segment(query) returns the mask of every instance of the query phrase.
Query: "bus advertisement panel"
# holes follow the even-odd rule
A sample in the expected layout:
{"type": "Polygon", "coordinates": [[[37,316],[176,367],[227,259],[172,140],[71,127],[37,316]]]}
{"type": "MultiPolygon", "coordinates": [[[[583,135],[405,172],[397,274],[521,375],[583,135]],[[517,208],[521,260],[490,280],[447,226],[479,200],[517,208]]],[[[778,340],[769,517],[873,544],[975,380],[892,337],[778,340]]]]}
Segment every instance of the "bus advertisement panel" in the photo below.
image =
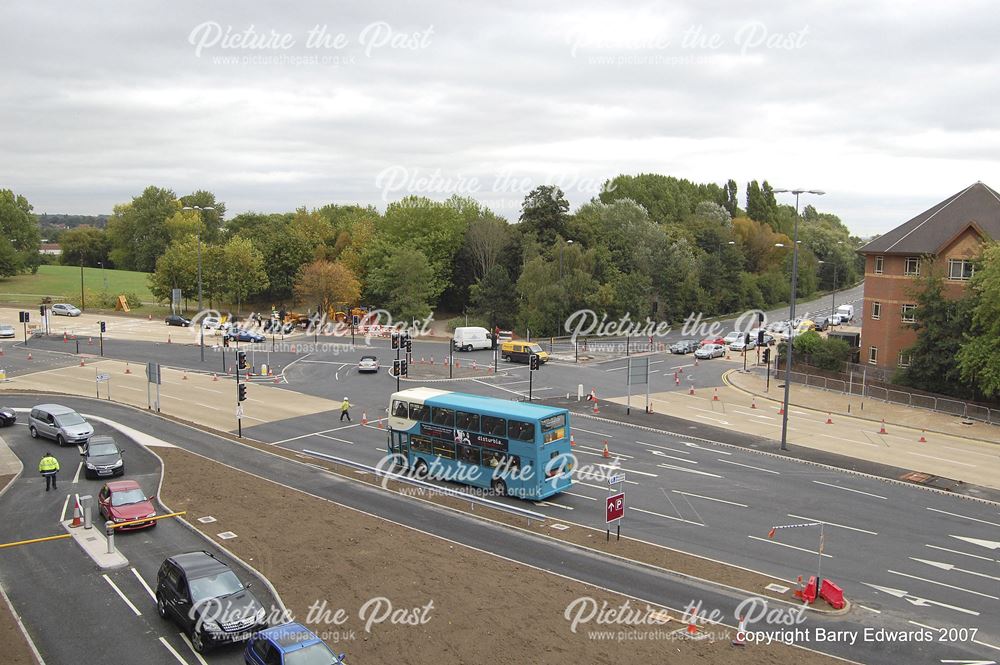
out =
{"type": "Polygon", "coordinates": [[[414,388],[394,393],[390,401],[388,451],[395,459],[421,476],[462,483],[489,490],[496,495],[540,500],[571,488],[574,460],[571,449],[569,412],[565,409],[427,388],[414,388]]]}

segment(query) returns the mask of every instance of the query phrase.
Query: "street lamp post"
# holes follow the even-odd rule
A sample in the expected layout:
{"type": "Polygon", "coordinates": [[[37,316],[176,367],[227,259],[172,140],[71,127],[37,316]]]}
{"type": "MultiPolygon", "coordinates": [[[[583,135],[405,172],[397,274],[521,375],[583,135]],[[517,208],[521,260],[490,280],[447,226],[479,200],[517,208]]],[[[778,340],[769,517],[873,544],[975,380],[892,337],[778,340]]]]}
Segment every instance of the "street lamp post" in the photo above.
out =
{"type": "MultiPolygon", "coordinates": [[[[795,318],[795,313],[797,282],[798,228],[799,212],[799,196],[804,193],[823,195],[824,191],[797,189],[793,190],[781,189],[775,189],[772,193],[791,193],[795,195],[795,217],[793,233],[792,262],[790,305],[789,321],[791,326],[795,318]]],[[[786,345],[786,371],[783,404],[781,441],[780,450],[787,450],[787,435],[790,389],[790,375],[793,353],[794,330],[790,330],[789,341],[786,345]]]]}
{"type": "Polygon", "coordinates": [[[98,264],[102,271],[104,290],[106,293],[108,290],[108,282],[106,274],[106,267],[104,262],[99,261],[98,264]]]}
{"type": "MultiPolygon", "coordinates": [[[[201,233],[199,229],[198,238],[198,250],[197,269],[198,291],[198,311],[201,312],[203,307],[202,296],[202,268],[201,233]]],[[[202,211],[215,211],[215,208],[211,206],[184,206],[182,210],[199,210],[199,216],[202,211]]],[[[199,325],[201,326],[200,339],[200,344],[201,362],[204,362],[204,327],[199,319],[199,325]]]]}

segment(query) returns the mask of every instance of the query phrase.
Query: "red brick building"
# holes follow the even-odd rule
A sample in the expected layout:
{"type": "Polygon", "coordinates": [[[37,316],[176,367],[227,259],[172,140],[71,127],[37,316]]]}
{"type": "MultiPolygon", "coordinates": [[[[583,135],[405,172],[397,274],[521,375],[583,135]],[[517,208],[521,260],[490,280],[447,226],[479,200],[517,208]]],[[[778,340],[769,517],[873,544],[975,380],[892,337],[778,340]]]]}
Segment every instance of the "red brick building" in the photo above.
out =
{"type": "Polygon", "coordinates": [[[973,273],[972,259],[978,257],[984,242],[1000,239],[1000,194],[981,182],[977,182],[858,249],[865,257],[865,274],[861,337],[860,362],[886,369],[909,365],[909,358],[905,351],[916,342],[916,332],[905,325],[913,321],[915,277],[928,268],[930,259],[944,273],[946,295],[960,297],[973,273]]]}

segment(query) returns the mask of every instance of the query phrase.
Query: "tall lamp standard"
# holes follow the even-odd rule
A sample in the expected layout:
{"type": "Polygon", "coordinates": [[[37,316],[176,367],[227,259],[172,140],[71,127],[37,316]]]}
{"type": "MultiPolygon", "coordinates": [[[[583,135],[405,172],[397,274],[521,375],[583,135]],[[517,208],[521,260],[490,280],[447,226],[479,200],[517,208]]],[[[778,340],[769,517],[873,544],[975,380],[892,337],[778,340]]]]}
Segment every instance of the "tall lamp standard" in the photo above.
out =
{"type": "MultiPolygon", "coordinates": [[[[796,189],[792,190],[782,189],[774,189],[772,193],[791,193],[795,195],[795,217],[793,233],[792,266],[789,323],[794,322],[795,316],[797,277],[798,232],[799,208],[799,196],[804,193],[822,196],[825,192],[817,190],[796,189]]],[[[781,444],[781,450],[787,450],[787,433],[790,390],[790,374],[792,362],[794,330],[790,330],[789,341],[786,345],[786,371],[783,404],[781,444]]]]}
{"type": "MultiPolygon", "coordinates": [[[[198,290],[198,308],[199,314],[202,310],[202,267],[200,230],[198,236],[198,257],[197,268],[198,290]]],[[[204,327],[201,320],[198,321],[201,328],[200,335],[200,346],[201,362],[204,362],[204,327]]],[[[199,210],[199,216],[202,211],[215,211],[215,208],[211,206],[184,206],[182,210],[199,210]]]]}

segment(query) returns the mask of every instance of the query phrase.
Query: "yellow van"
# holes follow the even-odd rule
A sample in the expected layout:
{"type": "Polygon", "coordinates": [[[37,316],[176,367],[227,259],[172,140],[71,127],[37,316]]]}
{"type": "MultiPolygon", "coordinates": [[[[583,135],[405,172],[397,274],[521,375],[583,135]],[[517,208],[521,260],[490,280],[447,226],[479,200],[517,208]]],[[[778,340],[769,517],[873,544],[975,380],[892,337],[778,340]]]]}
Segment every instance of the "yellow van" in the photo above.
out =
{"type": "Polygon", "coordinates": [[[539,363],[546,363],[549,357],[547,352],[543,351],[539,345],[535,343],[520,341],[508,341],[501,344],[501,358],[506,361],[525,363],[529,363],[529,355],[534,354],[539,355],[539,363]]]}

